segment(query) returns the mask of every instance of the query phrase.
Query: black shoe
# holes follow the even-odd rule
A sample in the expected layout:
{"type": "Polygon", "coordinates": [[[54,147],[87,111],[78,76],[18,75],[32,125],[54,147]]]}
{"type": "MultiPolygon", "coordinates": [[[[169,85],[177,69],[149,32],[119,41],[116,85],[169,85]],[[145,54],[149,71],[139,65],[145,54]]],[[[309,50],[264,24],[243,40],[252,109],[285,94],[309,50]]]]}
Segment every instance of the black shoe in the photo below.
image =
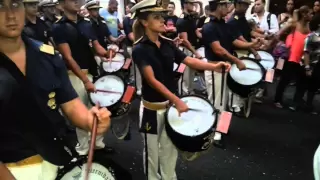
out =
{"type": "Polygon", "coordinates": [[[106,146],[104,148],[98,149],[96,150],[101,151],[102,151],[108,154],[112,154],[116,152],[115,151],[114,148],[106,146]]]}

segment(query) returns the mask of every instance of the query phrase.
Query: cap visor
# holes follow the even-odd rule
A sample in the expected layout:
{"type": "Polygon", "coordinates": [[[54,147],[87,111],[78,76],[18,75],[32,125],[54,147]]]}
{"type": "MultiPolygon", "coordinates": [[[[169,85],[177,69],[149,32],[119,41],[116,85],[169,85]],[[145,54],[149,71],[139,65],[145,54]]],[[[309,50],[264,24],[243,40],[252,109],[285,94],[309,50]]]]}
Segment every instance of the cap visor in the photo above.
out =
{"type": "Polygon", "coordinates": [[[103,8],[97,5],[96,5],[94,6],[87,7],[88,11],[90,9],[98,9],[103,8]]]}

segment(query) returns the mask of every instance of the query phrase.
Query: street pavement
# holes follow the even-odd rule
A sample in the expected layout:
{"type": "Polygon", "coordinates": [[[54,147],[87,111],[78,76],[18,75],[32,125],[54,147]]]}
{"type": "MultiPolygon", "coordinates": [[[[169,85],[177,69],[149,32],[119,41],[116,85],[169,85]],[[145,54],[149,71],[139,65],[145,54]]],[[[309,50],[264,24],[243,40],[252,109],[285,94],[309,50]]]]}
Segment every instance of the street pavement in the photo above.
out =
{"type": "MultiPolygon", "coordinates": [[[[226,137],[226,148],[222,149],[214,148],[194,161],[190,162],[185,161],[180,157],[177,164],[177,171],[178,179],[187,180],[313,180],[313,156],[316,149],[320,142],[320,116],[299,112],[292,112],[287,109],[278,109],[273,107],[272,100],[274,93],[275,85],[271,84],[268,88],[268,95],[263,104],[253,104],[251,116],[247,119],[233,116],[230,132],[226,137]]],[[[143,146],[142,139],[138,131],[138,116],[139,100],[136,99],[128,116],[122,118],[131,118],[131,140],[128,141],[118,140],[109,132],[106,136],[105,142],[116,149],[116,153],[109,156],[132,173],[134,180],[144,180],[142,157],[142,152],[143,146]]],[[[292,98],[292,88],[291,86],[284,97],[292,98]]],[[[316,104],[320,112],[320,98],[318,95],[316,104]]]]}

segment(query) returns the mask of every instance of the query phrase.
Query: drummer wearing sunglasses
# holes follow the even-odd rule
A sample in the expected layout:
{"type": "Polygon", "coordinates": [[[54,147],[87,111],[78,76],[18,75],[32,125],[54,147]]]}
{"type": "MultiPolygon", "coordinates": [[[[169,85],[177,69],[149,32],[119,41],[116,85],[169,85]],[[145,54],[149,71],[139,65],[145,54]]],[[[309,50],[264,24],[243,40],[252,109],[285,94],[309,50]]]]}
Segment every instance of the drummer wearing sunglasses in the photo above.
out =
{"type": "MultiPolygon", "coordinates": [[[[53,47],[27,37],[22,32],[24,27],[25,17],[25,10],[22,0],[0,0],[0,118],[0,160],[11,172],[18,180],[24,179],[37,180],[51,180],[55,179],[58,166],[64,166],[78,155],[73,148],[64,137],[67,129],[64,118],[60,114],[60,109],[71,122],[76,126],[87,131],[91,131],[94,119],[94,115],[98,117],[98,135],[106,132],[110,125],[110,113],[106,108],[99,109],[95,107],[90,110],[84,105],[78,97],[70,82],[64,62],[55,52],[53,47]]],[[[0,177],[4,175],[3,172],[4,167],[0,164],[0,177]]]]}
{"type": "Polygon", "coordinates": [[[161,2],[154,0],[145,0],[133,6],[131,10],[137,18],[133,27],[134,37],[138,39],[135,42],[132,56],[142,75],[142,98],[140,110],[140,132],[143,133],[145,144],[145,155],[144,160],[148,159],[145,169],[147,178],[151,180],[159,179],[158,168],[160,163],[161,175],[162,179],[167,180],[172,179],[176,179],[176,175],[175,170],[178,153],[176,148],[168,137],[164,127],[165,113],[170,104],[174,104],[179,114],[189,111],[188,106],[178,97],[172,92],[175,90],[173,66],[174,62],[178,64],[183,63],[192,68],[200,70],[220,71],[224,66],[227,72],[230,68],[230,64],[222,62],[215,64],[207,63],[195,58],[187,56],[181,51],[176,46],[172,40],[159,35],[165,31],[164,9],[160,6],[161,2]]]}

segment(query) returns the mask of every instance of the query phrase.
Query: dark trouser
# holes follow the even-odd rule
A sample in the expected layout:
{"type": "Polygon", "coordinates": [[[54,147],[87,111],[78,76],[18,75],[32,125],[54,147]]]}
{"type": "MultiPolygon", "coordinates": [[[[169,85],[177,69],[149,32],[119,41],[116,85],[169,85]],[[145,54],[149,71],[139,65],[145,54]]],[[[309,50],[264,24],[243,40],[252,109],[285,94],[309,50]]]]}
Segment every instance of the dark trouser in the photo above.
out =
{"type": "Polygon", "coordinates": [[[312,106],[312,103],[315,95],[317,91],[320,87],[320,62],[318,62],[315,66],[313,70],[312,76],[310,77],[309,82],[308,89],[307,100],[307,104],[308,106],[312,106]]]}
{"type": "Polygon", "coordinates": [[[279,102],[282,103],[283,98],[283,94],[286,88],[291,81],[292,79],[296,79],[296,89],[293,101],[294,100],[295,103],[299,103],[301,102],[305,92],[307,89],[308,82],[306,76],[305,70],[300,64],[293,62],[291,62],[287,61],[284,66],[279,83],[276,90],[275,101],[275,102],[279,102]]]}

